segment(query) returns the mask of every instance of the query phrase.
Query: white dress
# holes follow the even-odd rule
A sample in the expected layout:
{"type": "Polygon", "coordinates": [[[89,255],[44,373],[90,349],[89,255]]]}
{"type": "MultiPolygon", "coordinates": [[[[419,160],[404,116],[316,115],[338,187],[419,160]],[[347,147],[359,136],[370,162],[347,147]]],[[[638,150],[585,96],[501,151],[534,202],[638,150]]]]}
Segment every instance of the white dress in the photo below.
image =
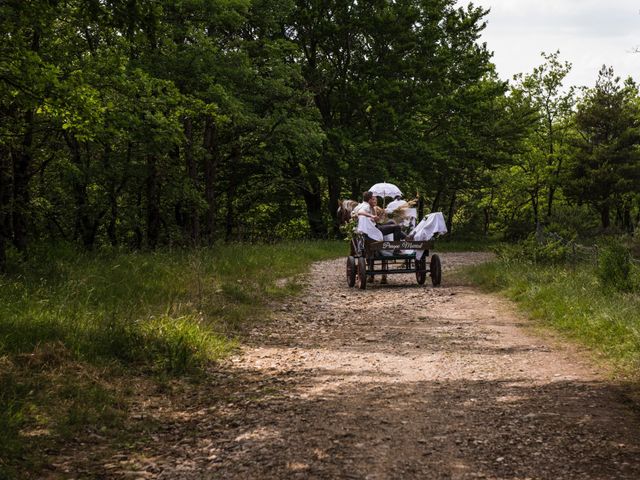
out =
{"type": "Polygon", "coordinates": [[[355,207],[352,212],[352,216],[356,217],[357,216],[358,222],[356,230],[359,233],[368,235],[372,239],[378,241],[383,241],[383,234],[376,226],[375,222],[369,217],[362,215],[357,215],[360,211],[364,211],[374,216],[373,210],[368,202],[362,202],[355,207]]]}

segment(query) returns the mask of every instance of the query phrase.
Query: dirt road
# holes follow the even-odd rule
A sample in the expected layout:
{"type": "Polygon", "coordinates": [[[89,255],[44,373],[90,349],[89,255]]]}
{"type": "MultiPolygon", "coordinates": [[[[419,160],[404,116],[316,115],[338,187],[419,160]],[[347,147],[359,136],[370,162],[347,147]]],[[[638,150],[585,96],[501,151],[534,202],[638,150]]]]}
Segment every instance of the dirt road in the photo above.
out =
{"type": "Polygon", "coordinates": [[[640,479],[640,415],[621,389],[610,383],[572,349],[532,333],[507,301],[447,281],[447,274],[454,266],[483,260],[482,254],[443,254],[444,281],[442,288],[418,287],[411,275],[394,276],[386,287],[375,283],[364,292],[346,287],[343,260],[318,263],[307,278],[305,295],[278,307],[277,319],[253,331],[243,352],[213,373],[211,384],[197,390],[183,405],[163,403],[161,395],[148,401],[157,411],[148,413],[167,425],[147,448],[105,466],[107,476],[168,479],[266,479],[270,478],[439,479],[497,478],[512,479],[640,479]]]}

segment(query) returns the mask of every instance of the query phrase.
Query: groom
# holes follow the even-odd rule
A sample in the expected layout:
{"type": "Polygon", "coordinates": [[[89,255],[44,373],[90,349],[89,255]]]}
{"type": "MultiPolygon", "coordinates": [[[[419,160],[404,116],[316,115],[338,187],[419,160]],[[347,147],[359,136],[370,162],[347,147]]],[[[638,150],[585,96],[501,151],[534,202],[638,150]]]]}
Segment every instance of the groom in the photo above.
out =
{"type": "MultiPolygon", "coordinates": [[[[363,202],[357,205],[352,212],[352,218],[356,218],[358,216],[364,216],[369,218],[375,223],[379,218],[375,213],[375,208],[377,204],[377,199],[372,192],[368,191],[363,193],[363,202]]],[[[383,235],[393,233],[393,237],[394,241],[403,240],[406,236],[401,230],[401,226],[393,221],[382,224],[376,223],[376,227],[380,230],[383,235]]]]}

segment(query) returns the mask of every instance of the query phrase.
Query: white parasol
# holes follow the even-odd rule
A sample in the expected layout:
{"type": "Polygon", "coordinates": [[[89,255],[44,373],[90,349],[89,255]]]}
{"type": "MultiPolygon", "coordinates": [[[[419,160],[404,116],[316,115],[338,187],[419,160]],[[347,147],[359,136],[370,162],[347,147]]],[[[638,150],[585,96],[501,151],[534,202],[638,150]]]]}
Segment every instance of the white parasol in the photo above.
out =
{"type": "Polygon", "coordinates": [[[372,192],[375,196],[384,197],[382,198],[389,197],[394,197],[402,194],[399,188],[393,184],[384,182],[378,183],[370,187],[368,191],[372,192]]]}

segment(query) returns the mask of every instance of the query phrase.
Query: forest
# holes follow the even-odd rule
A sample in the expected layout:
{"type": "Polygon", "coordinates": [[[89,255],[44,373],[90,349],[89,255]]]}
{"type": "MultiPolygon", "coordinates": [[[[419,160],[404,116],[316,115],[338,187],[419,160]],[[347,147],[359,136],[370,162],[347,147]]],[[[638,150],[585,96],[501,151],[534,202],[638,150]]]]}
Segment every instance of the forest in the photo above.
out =
{"type": "Polygon", "coordinates": [[[497,77],[490,47],[479,40],[489,12],[471,4],[462,6],[451,0],[122,0],[7,0],[0,3],[0,267],[5,268],[8,254],[25,255],[31,246],[64,242],[89,250],[112,246],[135,250],[171,246],[209,245],[220,240],[246,241],[309,238],[337,238],[336,207],[340,198],[359,199],[369,185],[382,180],[398,184],[410,199],[419,195],[428,211],[443,211],[453,236],[522,239],[541,225],[570,237],[608,230],[632,232],[639,219],[639,89],[632,79],[619,79],[607,65],[594,74],[594,87],[580,88],[564,84],[571,65],[557,52],[543,53],[539,67],[508,80],[497,77]]]}
{"type": "MultiPolygon", "coordinates": [[[[283,402],[299,357],[284,356],[274,369],[238,368],[228,363],[240,346],[310,352],[344,336],[333,349],[370,354],[410,351],[412,376],[447,351],[439,374],[465,355],[481,353],[478,369],[504,358],[504,376],[516,354],[542,352],[540,345],[497,348],[492,337],[504,312],[493,309],[487,290],[507,295],[531,321],[586,347],[623,377],[640,385],[640,244],[635,234],[640,222],[640,94],[633,78],[619,78],[608,64],[593,72],[592,86],[569,85],[570,65],[560,51],[542,52],[536,69],[501,79],[493,62],[492,46],[481,39],[491,12],[462,0],[0,0],[0,478],[104,478],[107,464],[131,477],[135,465],[116,461],[123,451],[173,461],[176,445],[191,437],[222,438],[236,428],[227,413],[237,408],[239,427],[254,406],[260,421],[287,414],[280,438],[300,443],[289,431],[289,420],[316,402],[299,403],[294,410],[266,411],[262,402],[283,402]],[[420,214],[442,211],[449,233],[435,244],[447,268],[443,287],[376,284],[368,292],[350,290],[342,270],[348,249],[336,215],[340,199],[359,200],[370,185],[385,181],[400,186],[407,200],[417,199],[420,214]],[[449,308],[469,294],[471,284],[477,300],[439,319],[436,308],[449,308]],[[250,337],[255,326],[273,333],[250,337]],[[490,330],[476,330],[483,314],[490,330]],[[172,405],[162,416],[156,404],[172,405]]],[[[470,450],[508,443],[537,468],[547,467],[550,452],[558,455],[559,474],[522,469],[517,478],[567,478],[565,463],[593,455],[598,476],[606,459],[626,469],[618,444],[634,455],[638,442],[595,436],[585,443],[574,412],[599,418],[610,407],[609,396],[587,397],[608,403],[594,410],[577,400],[591,382],[569,387],[570,423],[556,423],[532,435],[530,427],[561,403],[558,390],[547,391],[548,402],[509,410],[524,398],[539,399],[545,392],[505,390],[537,364],[553,369],[553,362],[527,359],[522,369],[486,390],[485,380],[426,383],[416,390],[411,376],[411,397],[441,392],[418,420],[427,423],[450,399],[461,406],[439,423],[458,422],[460,411],[473,411],[476,399],[490,400],[463,438],[483,439],[470,450]],[[565,435],[565,450],[550,442],[565,435]],[[531,453],[540,442],[542,457],[531,453]],[[520,444],[524,431],[532,443],[520,444]]],[[[359,422],[376,404],[386,416],[388,405],[358,390],[355,397],[372,400],[343,417],[333,408],[319,411],[314,435],[333,420],[359,422]]],[[[509,456],[493,450],[475,466],[489,478],[513,478],[509,456]]],[[[360,380],[372,376],[372,361],[347,359],[324,370],[360,380]],[[367,370],[344,375],[346,365],[361,362],[367,370]]],[[[416,439],[416,448],[430,449],[451,433],[416,439]]],[[[325,442],[348,453],[343,433],[325,442]]],[[[187,457],[215,463],[213,449],[197,457],[189,447],[187,457]]],[[[266,446],[286,453],[276,437],[265,436],[266,446]]],[[[615,427],[628,424],[637,439],[636,422],[611,420],[615,427]]],[[[285,474],[253,478],[281,478],[305,472],[291,469],[285,474]]],[[[383,415],[370,430],[385,433],[383,415]]],[[[446,451],[461,451],[452,435],[446,451]]],[[[243,447],[232,452],[259,453],[260,448],[243,447]]],[[[318,371],[318,364],[307,362],[306,375],[318,371]]]]}

